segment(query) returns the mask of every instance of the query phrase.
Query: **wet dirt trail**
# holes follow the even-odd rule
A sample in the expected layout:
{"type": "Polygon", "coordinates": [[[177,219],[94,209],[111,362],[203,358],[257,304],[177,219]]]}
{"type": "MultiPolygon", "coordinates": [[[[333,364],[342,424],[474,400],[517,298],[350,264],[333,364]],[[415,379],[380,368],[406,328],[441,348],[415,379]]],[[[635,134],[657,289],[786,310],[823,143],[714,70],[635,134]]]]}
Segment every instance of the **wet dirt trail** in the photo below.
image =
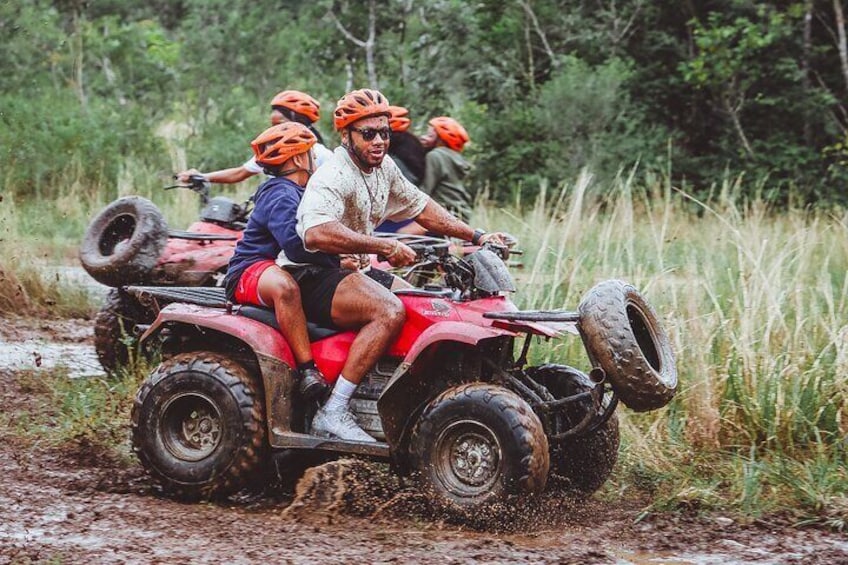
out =
{"type": "MultiPolygon", "coordinates": [[[[415,493],[405,489],[379,465],[358,461],[331,462],[310,470],[299,483],[296,495],[270,491],[263,496],[222,504],[184,504],[160,497],[136,461],[118,461],[83,441],[52,448],[20,439],[12,431],[42,404],[20,370],[32,371],[30,363],[1,367],[0,412],[10,425],[0,426],[0,563],[371,563],[536,563],[695,564],[766,563],[829,564],[848,563],[848,540],[844,534],[813,529],[797,529],[777,517],[744,526],[727,517],[663,514],[637,520],[647,501],[569,501],[556,493],[549,493],[507,530],[475,530],[422,515],[415,493]]],[[[74,322],[67,327],[19,323],[16,330],[0,330],[0,341],[6,345],[42,337],[45,343],[90,343],[90,336],[74,322]]]]}

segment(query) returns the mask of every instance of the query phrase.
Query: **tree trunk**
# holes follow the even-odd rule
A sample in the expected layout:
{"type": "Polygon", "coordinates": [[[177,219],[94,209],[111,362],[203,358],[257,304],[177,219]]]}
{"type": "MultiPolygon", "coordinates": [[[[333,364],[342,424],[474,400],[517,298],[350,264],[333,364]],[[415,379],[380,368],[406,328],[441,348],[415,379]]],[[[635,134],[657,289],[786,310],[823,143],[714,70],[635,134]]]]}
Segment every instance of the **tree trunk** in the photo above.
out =
{"type": "Polygon", "coordinates": [[[83,25],[81,19],[80,10],[75,10],[73,16],[74,37],[73,44],[73,66],[74,86],[81,105],[84,110],[87,108],[87,100],[84,87],[84,58],[83,25]]]}
{"type": "Polygon", "coordinates": [[[371,88],[379,90],[375,61],[376,25],[376,0],[369,0],[368,38],[365,43],[366,59],[366,65],[369,83],[371,88]]]}
{"type": "Polygon", "coordinates": [[[845,19],[843,9],[841,4],[842,0],[833,0],[834,12],[836,22],[838,37],[838,48],[846,91],[848,91],[848,41],[846,38],[845,19]]]}
{"type": "MultiPolygon", "coordinates": [[[[809,96],[811,90],[810,73],[810,60],[812,49],[812,32],[813,4],[812,0],[807,0],[805,8],[805,12],[803,28],[803,48],[801,65],[802,71],[802,82],[804,90],[809,96]]],[[[805,141],[808,147],[812,146],[812,131],[808,116],[806,114],[803,118],[803,133],[805,141]]]]}

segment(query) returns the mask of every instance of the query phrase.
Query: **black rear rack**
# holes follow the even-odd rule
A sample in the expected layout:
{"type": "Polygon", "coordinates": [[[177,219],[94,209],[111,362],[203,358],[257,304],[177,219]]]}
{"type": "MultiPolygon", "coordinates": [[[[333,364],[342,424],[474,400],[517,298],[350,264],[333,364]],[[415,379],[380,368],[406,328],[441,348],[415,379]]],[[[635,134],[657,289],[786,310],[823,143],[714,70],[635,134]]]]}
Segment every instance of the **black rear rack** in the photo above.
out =
{"type": "Polygon", "coordinates": [[[189,240],[208,241],[234,241],[238,239],[236,235],[223,234],[201,233],[176,230],[169,230],[168,235],[173,238],[189,240]]]}
{"type": "Polygon", "coordinates": [[[177,302],[209,307],[226,307],[227,301],[225,290],[220,287],[179,287],[157,286],[129,286],[122,289],[137,298],[140,302],[145,303],[156,300],[162,303],[168,303],[177,302]]]}

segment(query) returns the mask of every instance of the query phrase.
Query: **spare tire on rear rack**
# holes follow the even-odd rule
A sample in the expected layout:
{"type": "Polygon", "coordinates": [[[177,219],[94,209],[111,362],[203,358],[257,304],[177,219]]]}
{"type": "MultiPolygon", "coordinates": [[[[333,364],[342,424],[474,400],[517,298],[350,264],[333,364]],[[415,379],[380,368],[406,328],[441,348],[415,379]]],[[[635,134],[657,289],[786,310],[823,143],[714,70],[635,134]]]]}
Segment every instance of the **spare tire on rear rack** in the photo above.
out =
{"type": "Polygon", "coordinates": [[[653,410],[665,406],[675,394],[678,380],[676,367],[671,345],[653,310],[636,288],[622,280],[609,280],[597,284],[585,294],[579,305],[579,327],[588,354],[593,364],[602,368],[616,394],[625,405],[637,412],[653,410]]]}
{"type": "Polygon", "coordinates": [[[168,236],[167,224],[158,208],[147,199],[137,196],[129,196],[114,201],[96,215],[87,228],[79,253],[81,264],[94,279],[105,285],[114,287],[144,283],[164,250],[168,236]]]}

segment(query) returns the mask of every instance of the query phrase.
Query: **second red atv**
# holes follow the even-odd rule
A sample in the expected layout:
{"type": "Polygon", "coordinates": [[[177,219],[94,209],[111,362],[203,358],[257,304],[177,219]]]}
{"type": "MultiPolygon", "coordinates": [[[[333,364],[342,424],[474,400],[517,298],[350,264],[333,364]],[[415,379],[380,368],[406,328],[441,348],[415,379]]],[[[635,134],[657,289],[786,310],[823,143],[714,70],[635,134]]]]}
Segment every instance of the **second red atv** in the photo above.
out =
{"type": "MultiPolygon", "coordinates": [[[[515,289],[501,256],[487,245],[463,258],[453,257],[444,242],[418,248],[419,255],[442,268],[444,285],[396,291],[408,313],[402,333],[359,385],[350,404],[357,421],[379,443],[365,443],[315,437],[309,430],[316,406],[298,399],[292,352],[278,330],[272,310],[227,304],[220,289],[132,287],[127,290],[154,309],[161,299],[167,304],[141,337],[143,346],[160,348],[163,361],[139,387],[132,412],[132,446],[146,470],[171,497],[193,500],[223,496],[245,489],[260,488],[272,463],[281,477],[290,476],[319,455],[353,454],[390,461],[397,472],[410,476],[437,506],[463,517],[508,506],[501,503],[543,491],[551,473],[561,477],[572,490],[590,494],[606,481],[617,459],[619,435],[616,411],[619,400],[636,412],[659,409],[670,401],[677,387],[677,373],[670,344],[651,307],[633,286],[618,280],[602,282],[587,292],[576,311],[518,311],[507,294],[515,289]],[[528,351],[535,338],[553,338],[569,332],[581,337],[590,361],[585,372],[566,364],[528,365],[528,351]]],[[[355,333],[310,326],[314,359],[331,382],[337,379],[355,333]]]]}
{"type": "Polygon", "coordinates": [[[95,319],[95,346],[98,357],[105,370],[111,371],[128,360],[133,327],[137,324],[149,324],[155,317],[155,313],[139,304],[135,298],[124,291],[122,287],[134,284],[165,286],[221,286],[237,241],[242,237],[250,211],[249,203],[240,204],[227,197],[209,197],[210,184],[203,176],[191,176],[189,184],[169,186],[165,189],[183,188],[191,190],[199,195],[202,206],[198,220],[192,223],[186,231],[169,229],[161,211],[150,201],[140,196],[129,196],[114,201],[97,214],[89,224],[79,252],[80,262],[87,272],[100,283],[113,287],[95,319]]]}

